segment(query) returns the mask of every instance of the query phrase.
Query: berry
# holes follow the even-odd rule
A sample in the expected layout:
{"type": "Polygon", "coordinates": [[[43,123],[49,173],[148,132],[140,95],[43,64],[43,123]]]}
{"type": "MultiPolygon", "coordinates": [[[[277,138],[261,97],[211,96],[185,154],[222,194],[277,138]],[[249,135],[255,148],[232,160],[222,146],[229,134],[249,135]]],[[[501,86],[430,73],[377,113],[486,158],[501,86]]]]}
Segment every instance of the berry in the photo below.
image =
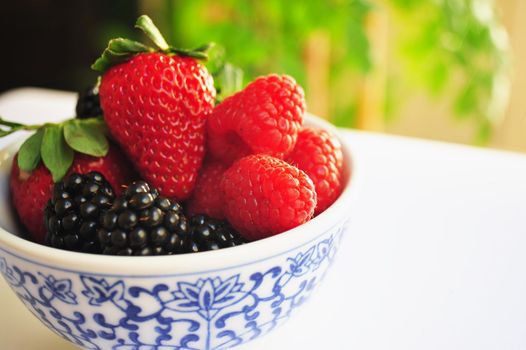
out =
{"type": "MultiPolygon", "coordinates": [[[[45,167],[42,162],[30,173],[19,170],[17,159],[15,155],[12,165],[10,177],[10,184],[11,198],[16,211],[20,220],[28,231],[32,240],[39,243],[44,243],[46,231],[44,223],[44,209],[47,203],[51,198],[53,182],[50,172],[45,167]]],[[[84,174],[94,171],[101,173],[107,180],[117,194],[121,192],[122,185],[128,183],[136,177],[133,168],[126,159],[117,146],[111,145],[107,155],[99,158],[77,153],[75,153],[75,159],[68,173],[77,173],[84,174]]]]}
{"type": "Polygon", "coordinates": [[[223,212],[224,202],[222,192],[220,186],[221,179],[223,174],[226,170],[227,166],[218,162],[208,162],[204,164],[199,173],[195,187],[191,197],[187,202],[187,211],[192,214],[206,214],[211,217],[218,219],[224,219],[225,217],[223,212]]]}
{"type": "Polygon", "coordinates": [[[104,213],[101,218],[101,227],[98,231],[98,238],[103,250],[103,254],[112,255],[164,255],[176,253],[181,244],[181,236],[186,236],[189,232],[188,220],[184,214],[182,208],[179,204],[159,195],[158,191],[153,188],[147,183],[143,181],[136,181],[127,188],[122,195],[115,200],[111,209],[104,213]]]}
{"type": "Polygon", "coordinates": [[[290,76],[270,75],[258,78],[251,83],[243,90],[227,98],[215,108],[207,123],[208,143],[208,148],[212,156],[229,164],[240,157],[250,154],[263,153],[282,158],[292,151],[296,142],[297,136],[302,124],[305,110],[305,102],[303,90],[290,76]]]}
{"type": "Polygon", "coordinates": [[[143,178],[157,188],[162,195],[180,200],[186,199],[193,189],[204,154],[205,119],[213,110],[215,94],[212,77],[205,68],[193,58],[157,53],[142,53],[136,55],[128,61],[109,68],[103,76],[100,88],[100,98],[105,120],[112,135],[122,147],[143,178]]]}
{"type": "Polygon", "coordinates": [[[84,174],[93,171],[100,172],[111,185],[116,195],[120,195],[122,193],[124,185],[136,179],[137,175],[134,168],[125,156],[118,146],[110,144],[110,148],[106,156],[102,157],[93,157],[85,154],[77,153],[75,155],[75,160],[69,172],[74,172],[84,174]]]}
{"type": "Polygon", "coordinates": [[[85,175],[74,173],[54,185],[52,196],[45,209],[46,243],[54,248],[91,253],[100,253],[100,248],[97,238],[99,215],[110,208],[115,197],[112,187],[99,172],[91,172],[85,175]]]}
{"type": "Polygon", "coordinates": [[[218,220],[205,215],[199,214],[190,218],[190,235],[182,238],[182,242],[181,246],[184,252],[198,252],[238,246],[246,243],[247,241],[241,236],[225,221],[218,220]]]}
{"type": "Polygon", "coordinates": [[[10,180],[10,184],[11,200],[21,222],[28,231],[30,237],[33,241],[43,244],[45,240],[46,229],[44,223],[44,209],[51,196],[53,184],[52,176],[42,163],[30,173],[21,171],[18,166],[17,157],[15,156],[11,169],[10,180]]]}
{"type": "Polygon", "coordinates": [[[102,116],[102,110],[100,106],[99,94],[97,88],[89,88],[85,90],[80,92],[79,95],[76,106],[76,114],[77,118],[88,118],[102,116]]]}
{"type": "Polygon", "coordinates": [[[266,155],[259,154],[247,156],[237,161],[224,173],[221,185],[224,196],[225,213],[228,220],[244,237],[250,240],[255,240],[271,236],[293,228],[308,221],[313,215],[316,204],[316,195],[312,181],[304,172],[282,160],[266,155]]]}
{"type": "Polygon", "coordinates": [[[315,215],[321,213],[333,203],[338,197],[342,190],[342,170],[343,156],[340,142],[337,138],[325,130],[309,128],[305,128],[299,134],[295,148],[286,160],[291,164],[304,171],[311,179],[314,183],[317,195],[317,206],[315,210],[315,215]]]}

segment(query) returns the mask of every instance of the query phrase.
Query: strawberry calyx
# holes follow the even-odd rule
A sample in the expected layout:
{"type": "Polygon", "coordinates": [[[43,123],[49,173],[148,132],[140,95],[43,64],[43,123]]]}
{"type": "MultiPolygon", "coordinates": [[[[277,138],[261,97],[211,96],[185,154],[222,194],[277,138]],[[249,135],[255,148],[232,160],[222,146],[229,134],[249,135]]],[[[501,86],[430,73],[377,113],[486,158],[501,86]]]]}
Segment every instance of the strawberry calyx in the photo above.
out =
{"type": "Polygon", "coordinates": [[[227,97],[242,89],[243,85],[243,71],[239,68],[225,61],[225,51],[223,47],[212,42],[193,49],[183,49],[174,47],[168,44],[161,32],[147,15],[141,15],[136,22],[135,27],[139,29],[148,37],[155,47],[143,44],[143,43],[125,38],[116,38],[109,41],[108,45],[101,55],[93,64],[90,68],[103,74],[109,69],[114,66],[129,60],[138,54],[145,53],[159,52],[169,55],[175,55],[179,56],[190,57],[200,61],[206,62],[206,66],[214,78],[214,84],[217,91],[216,98],[216,103],[219,103],[227,97]]]}
{"type": "Polygon", "coordinates": [[[49,123],[29,125],[13,122],[0,118],[0,137],[6,136],[19,131],[35,131],[20,147],[17,158],[18,165],[21,170],[28,173],[32,172],[38,165],[42,161],[51,174],[54,182],[60,181],[72,165],[75,151],[95,157],[103,157],[109,152],[109,143],[107,137],[106,125],[101,117],[82,119],[71,119],[58,123],[49,123]]]}
{"type": "Polygon", "coordinates": [[[137,54],[149,52],[161,52],[170,55],[174,55],[190,57],[205,61],[209,58],[207,53],[214,45],[214,43],[209,43],[194,49],[186,49],[176,48],[168,44],[159,30],[147,15],[141,15],[136,22],[135,27],[139,29],[152,41],[156,48],[144,44],[140,42],[124,38],[118,38],[110,40],[107,47],[102,54],[91,67],[94,70],[103,73],[113,66],[127,61],[137,54]]]}

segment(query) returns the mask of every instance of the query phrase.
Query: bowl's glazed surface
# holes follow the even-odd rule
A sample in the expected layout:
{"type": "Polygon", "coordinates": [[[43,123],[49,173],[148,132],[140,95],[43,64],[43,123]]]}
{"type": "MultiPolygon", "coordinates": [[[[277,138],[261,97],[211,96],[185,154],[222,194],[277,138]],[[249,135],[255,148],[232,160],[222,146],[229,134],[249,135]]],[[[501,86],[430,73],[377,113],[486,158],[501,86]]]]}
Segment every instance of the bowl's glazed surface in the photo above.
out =
{"type": "MultiPolygon", "coordinates": [[[[10,165],[17,148],[14,144],[0,152],[0,226],[0,272],[25,306],[49,328],[64,338],[85,349],[186,349],[198,350],[225,349],[248,341],[268,332],[286,320],[310,295],[322,280],[333,260],[349,217],[347,209],[352,198],[350,182],[351,161],[348,149],[344,145],[345,189],[339,199],[322,214],[305,224],[279,235],[241,246],[216,251],[174,256],[146,257],[122,257],[93,255],[63,251],[35,244],[14,235],[15,227],[9,208],[7,183],[10,165]]],[[[309,117],[308,124],[333,130],[329,125],[318,119],[309,117]]]]}

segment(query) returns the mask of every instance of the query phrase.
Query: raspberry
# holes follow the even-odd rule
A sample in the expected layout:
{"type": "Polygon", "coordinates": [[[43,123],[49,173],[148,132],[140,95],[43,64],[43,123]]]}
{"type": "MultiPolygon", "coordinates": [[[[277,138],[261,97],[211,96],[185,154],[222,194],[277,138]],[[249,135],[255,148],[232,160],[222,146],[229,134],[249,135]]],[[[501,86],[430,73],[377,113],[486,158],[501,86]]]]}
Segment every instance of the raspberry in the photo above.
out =
{"type": "Polygon", "coordinates": [[[228,167],[218,162],[207,162],[200,170],[193,193],[187,204],[187,211],[192,214],[204,214],[217,219],[223,219],[225,218],[223,210],[224,202],[222,192],[220,188],[220,184],[223,174],[228,167]]]}
{"type": "Polygon", "coordinates": [[[304,172],[282,160],[266,155],[250,155],[237,161],[224,173],[221,185],[224,195],[225,214],[229,222],[247,239],[254,240],[271,236],[293,228],[308,221],[313,215],[316,204],[316,195],[312,181],[304,172]]]}
{"type": "Polygon", "coordinates": [[[286,160],[291,164],[304,171],[311,179],[314,183],[317,195],[317,206],[315,212],[316,215],[322,212],[332,204],[338,197],[342,190],[342,167],[343,157],[340,143],[337,138],[325,130],[309,128],[305,128],[299,134],[295,148],[286,160]]]}
{"type": "Polygon", "coordinates": [[[100,253],[100,248],[96,234],[99,223],[99,215],[110,208],[114,197],[114,193],[110,185],[99,172],[91,172],[85,175],[75,173],[62,180],[54,185],[52,198],[48,203],[45,210],[46,242],[50,246],[61,249],[91,253],[100,253]]]}
{"type": "Polygon", "coordinates": [[[292,151],[296,142],[297,136],[302,124],[305,110],[305,102],[303,90],[291,77],[285,76],[270,75],[258,78],[248,85],[245,89],[226,99],[216,107],[208,119],[207,129],[208,137],[207,141],[209,150],[212,156],[225,162],[230,163],[241,157],[249,154],[262,153],[271,155],[278,158],[282,158],[292,151]]]}

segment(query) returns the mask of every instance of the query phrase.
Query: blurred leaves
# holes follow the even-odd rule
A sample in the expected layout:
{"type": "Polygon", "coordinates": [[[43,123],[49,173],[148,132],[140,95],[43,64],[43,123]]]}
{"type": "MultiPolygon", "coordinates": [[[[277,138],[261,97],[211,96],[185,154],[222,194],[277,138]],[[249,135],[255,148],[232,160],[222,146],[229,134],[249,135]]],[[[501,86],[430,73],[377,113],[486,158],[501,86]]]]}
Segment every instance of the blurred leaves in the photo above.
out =
{"type": "Polygon", "coordinates": [[[452,110],[458,118],[474,120],[478,124],[477,142],[488,140],[491,134],[491,125],[503,115],[507,102],[510,88],[507,35],[495,15],[493,0],[442,0],[424,1],[390,0],[394,14],[394,26],[399,29],[398,45],[401,53],[400,61],[404,63],[403,76],[413,78],[408,83],[414,82],[416,87],[424,86],[433,94],[451,100],[452,110]]]}
{"type": "Polygon", "coordinates": [[[425,88],[432,95],[450,100],[451,111],[460,118],[474,120],[479,127],[478,140],[487,139],[491,133],[491,125],[504,111],[509,91],[508,50],[506,33],[495,15],[494,0],[331,0],[324,1],[276,0],[225,0],[221,1],[209,0],[165,0],[165,10],[171,34],[171,44],[183,47],[191,47],[197,43],[215,41],[225,47],[227,60],[244,69],[244,84],[257,76],[270,73],[287,73],[308,89],[306,63],[308,42],[314,33],[323,33],[329,40],[328,102],[330,118],[339,125],[352,126],[360,109],[360,89],[363,82],[375,68],[371,52],[375,38],[367,37],[371,29],[370,18],[378,11],[387,11],[389,20],[389,50],[398,52],[402,68],[387,72],[384,108],[387,118],[400,102],[400,97],[425,88]]]}
{"type": "MultiPolygon", "coordinates": [[[[342,85],[341,80],[347,78],[342,72],[350,69],[361,74],[367,73],[373,67],[369,52],[369,42],[366,35],[365,20],[371,8],[369,0],[337,0],[317,1],[283,0],[249,1],[227,0],[219,1],[207,0],[177,1],[165,0],[165,7],[168,11],[172,45],[190,47],[200,42],[214,41],[225,47],[227,60],[244,70],[244,85],[259,75],[274,73],[292,75],[301,85],[306,86],[305,53],[305,46],[312,32],[322,30],[330,38],[331,46],[330,77],[330,87],[335,90],[337,86],[342,85]]],[[[342,125],[352,126],[356,108],[356,96],[343,97],[334,90],[329,96],[331,118],[340,120],[342,125]]]]}

